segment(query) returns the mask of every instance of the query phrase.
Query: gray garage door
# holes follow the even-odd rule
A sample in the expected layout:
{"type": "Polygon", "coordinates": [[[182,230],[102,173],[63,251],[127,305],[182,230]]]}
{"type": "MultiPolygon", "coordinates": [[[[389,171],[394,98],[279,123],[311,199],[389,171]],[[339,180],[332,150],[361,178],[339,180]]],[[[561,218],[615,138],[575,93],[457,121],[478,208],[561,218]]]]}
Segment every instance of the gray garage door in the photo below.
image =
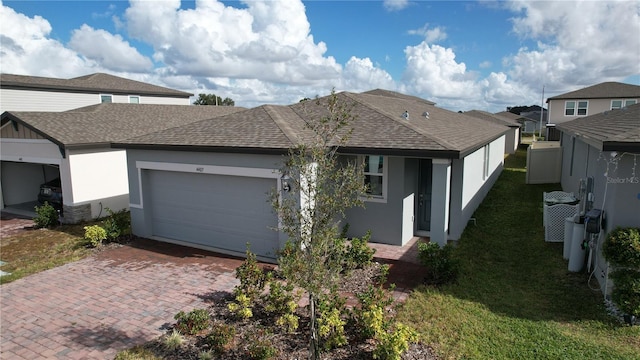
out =
{"type": "Polygon", "coordinates": [[[251,251],[259,255],[273,258],[278,245],[278,233],[272,229],[277,226],[277,218],[268,200],[268,192],[276,186],[276,179],[161,171],[148,171],[148,182],[150,193],[149,199],[145,199],[145,206],[151,211],[153,231],[153,235],[165,238],[178,240],[199,245],[244,253],[247,241],[251,243],[251,251]]]}

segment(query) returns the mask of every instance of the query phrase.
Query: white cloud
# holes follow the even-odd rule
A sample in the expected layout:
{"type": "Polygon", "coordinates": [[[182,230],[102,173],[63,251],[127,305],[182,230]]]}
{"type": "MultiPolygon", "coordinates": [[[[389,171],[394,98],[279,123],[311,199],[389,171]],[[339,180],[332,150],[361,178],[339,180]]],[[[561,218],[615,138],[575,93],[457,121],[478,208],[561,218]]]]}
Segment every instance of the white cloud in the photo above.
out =
{"type": "Polygon", "coordinates": [[[384,0],[383,2],[383,6],[389,11],[397,11],[402,10],[409,6],[409,1],[407,0],[384,0]]]}
{"type": "Polygon", "coordinates": [[[8,73],[57,77],[65,77],[78,75],[86,73],[85,69],[90,68],[91,65],[79,58],[75,52],[66,48],[62,43],[49,37],[52,29],[50,23],[45,19],[39,16],[29,17],[18,13],[6,6],[0,5],[0,40],[2,44],[0,53],[2,72],[8,73]]]}
{"type": "Polygon", "coordinates": [[[369,58],[360,59],[352,56],[345,65],[342,75],[342,81],[340,85],[341,89],[347,89],[353,92],[358,92],[367,91],[376,88],[380,88],[392,90],[396,87],[392,77],[385,71],[375,66],[369,58]]]}
{"type": "Polygon", "coordinates": [[[640,4],[635,1],[606,1],[564,2],[560,1],[552,2],[525,1],[514,3],[505,3],[508,8],[519,14],[512,19],[514,32],[522,38],[537,40],[536,49],[521,48],[518,53],[505,59],[505,64],[510,67],[509,75],[516,81],[531,84],[546,84],[552,89],[557,89],[562,92],[605,81],[620,81],[629,76],[640,73],[640,42],[637,34],[640,34],[640,4]]]}
{"type": "Polygon", "coordinates": [[[422,28],[413,30],[409,30],[408,33],[412,35],[419,35],[425,38],[426,43],[435,43],[446,39],[447,35],[445,31],[445,28],[441,27],[436,27],[429,30],[429,24],[425,24],[422,28]]]}
{"type": "Polygon", "coordinates": [[[133,47],[119,35],[114,35],[104,30],[94,29],[84,23],[80,29],[74,30],[68,45],[71,49],[76,51],[83,56],[98,63],[108,69],[116,71],[123,71],[140,72],[152,70],[153,64],[150,59],[142,55],[133,47]]]}
{"type": "Polygon", "coordinates": [[[332,56],[325,57],[326,45],[322,42],[314,43],[304,6],[300,1],[268,2],[247,1],[244,9],[233,8],[216,1],[197,1],[195,9],[179,10],[179,1],[154,2],[142,1],[133,1],[125,13],[129,34],[152,45],[155,51],[154,59],[162,62],[172,73],[209,77],[227,77],[252,79],[283,84],[308,85],[329,80],[338,81],[341,69],[332,56]]]}
{"type": "Polygon", "coordinates": [[[490,61],[483,61],[477,66],[482,69],[490,68],[492,66],[492,62],[490,61]]]}

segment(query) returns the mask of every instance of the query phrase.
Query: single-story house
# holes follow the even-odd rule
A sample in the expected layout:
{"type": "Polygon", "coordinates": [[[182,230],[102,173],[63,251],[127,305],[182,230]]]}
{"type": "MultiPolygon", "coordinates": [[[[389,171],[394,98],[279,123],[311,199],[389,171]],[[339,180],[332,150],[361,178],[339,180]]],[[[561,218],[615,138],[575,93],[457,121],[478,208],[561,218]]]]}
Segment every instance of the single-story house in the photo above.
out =
{"type": "Polygon", "coordinates": [[[470,116],[479,118],[509,127],[511,131],[507,133],[505,140],[505,148],[504,152],[506,155],[515,153],[520,143],[521,136],[520,131],[521,125],[516,121],[508,117],[495,114],[479,110],[466,111],[465,114],[470,116]]]}
{"type": "Polygon", "coordinates": [[[1,114],[0,149],[2,164],[2,209],[24,205],[32,210],[37,201],[40,184],[57,178],[61,180],[63,203],[63,222],[73,223],[106,215],[104,208],[108,207],[115,211],[129,207],[129,192],[125,150],[111,148],[111,142],[173,127],[242,110],[242,108],[228,107],[181,105],[157,105],[114,103],[104,103],[62,112],[40,112],[8,111],[1,114]]]}
{"type": "MultiPolygon", "coordinates": [[[[113,148],[127,150],[130,209],[134,234],[148,238],[241,255],[250,241],[252,251],[264,259],[275,259],[275,253],[287,239],[277,230],[278,218],[268,201],[268,195],[272,190],[283,191],[281,168],[288,150],[305,136],[305,122],[312,122],[327,114],[326,97],[313,101],[306,101],[287,106],[267,105],[113,142],[113,148]]],[[[494,183],[502,170],[506,135],[510,130],[502,125],[439,108],[429,101],[385,90],[375,90],[365,93],[337,93],[338,100],[347,105],[354,116],[352,137],[338,150],[342,156],[356,158],[370,165],[363,181],[370,183],[372,191],[363,208],[348,209],[344,221],[349,224],[349,236],[360,236],[371,229],[373,242],[403,245],[416,236],[429,236],[432,241],[443,245],[449,240],[459,239],[473,213],[494,183]]]]}
{"type": "Polygon", "coordinates": [[[617,227],[640,227],[640,103],[619,109],[606,111],[557,124],[557,128],[562,132],[561,142],[562,154],[562,170],[561,183],[563,191],[570,192],[582,197],[594,208],[603,210],[606,220],[597,240],[596,252],[591,267],[604,292],[612,289],[607,284],[609,266],[602,256],[602,245],[607,234],[617,227]],[[589,191],[593,195],[583,195],[589,191]]]}

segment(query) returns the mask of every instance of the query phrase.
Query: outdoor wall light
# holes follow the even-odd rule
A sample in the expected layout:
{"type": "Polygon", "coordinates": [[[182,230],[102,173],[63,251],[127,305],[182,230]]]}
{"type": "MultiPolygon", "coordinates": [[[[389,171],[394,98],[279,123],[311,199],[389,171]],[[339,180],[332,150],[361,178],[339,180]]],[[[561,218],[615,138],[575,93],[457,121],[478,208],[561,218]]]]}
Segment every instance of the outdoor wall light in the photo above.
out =
{"type": "Polygon", "coordinates": [[[291,178],[288,175],[284,174],[281,179],[282,185],[282,189],[284,192],[288,192],[291,190],[291,186],[289,182],[291,178]]]}

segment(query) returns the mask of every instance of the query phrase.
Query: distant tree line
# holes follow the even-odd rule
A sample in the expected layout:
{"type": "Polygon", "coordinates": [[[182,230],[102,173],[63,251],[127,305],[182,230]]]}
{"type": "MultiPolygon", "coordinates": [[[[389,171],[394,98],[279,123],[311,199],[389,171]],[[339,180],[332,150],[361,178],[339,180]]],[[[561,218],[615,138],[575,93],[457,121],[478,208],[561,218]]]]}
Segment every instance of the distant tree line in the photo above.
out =
{"type": "Polygon", "coordinates": [[[196,105],[202,105],[225,106],[234,106],[235,104],[234,100],[228,97],[222,99],[221,97],[214,94],[206,94],[202,93],[198,95],[198,97],[193,104],[196,105]]]}

